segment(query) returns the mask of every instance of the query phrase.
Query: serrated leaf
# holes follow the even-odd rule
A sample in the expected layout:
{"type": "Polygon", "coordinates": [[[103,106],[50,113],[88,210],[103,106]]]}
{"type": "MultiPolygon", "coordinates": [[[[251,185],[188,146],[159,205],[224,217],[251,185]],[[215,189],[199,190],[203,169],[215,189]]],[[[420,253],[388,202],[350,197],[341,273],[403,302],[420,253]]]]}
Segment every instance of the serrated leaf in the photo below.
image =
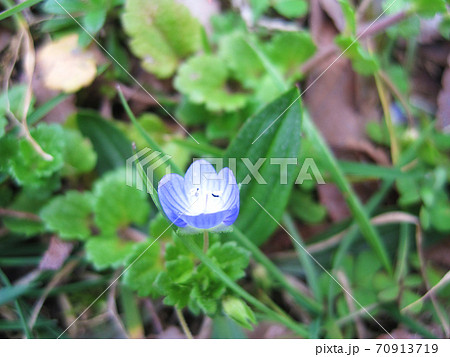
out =
{"type": "Polygon", "coordinates": [[[97,155],[93,149],[92,143],[88,139],[83,137],[77,130],[68,129],[64,129],[65,148],[64,153],[64,166],[62,172],[63,176],[72,176],[76,174],[88,172],[92,170],[95,166],[97,161],[97,155]]]}
{"type": "Polygon", "coordinates": [[[87,259],[92,262],[95,268],[99,270],[110,268],[117,268],[125,263],[133,251],[133,248],[136,243],[130,242],[125,242],[114,236],[101,236],[99,237],[93,237],[87,241],[85,246],[87,259]]]}
{"type": "MultiPolygon", "coordinates": [[[[232,279],[235,280],[239,279],[245,275],[244,269],[248,266],[249,262],[249,252],[241,247],[237,246],[236,242],[228,242],[224,244],[217,243],[211,246],[208,250],[207,254],[212,260],[216,262],[221,269],[232,279]]],[[[200,269],[203,268],[201,264],[200,269]]]]}
{"type": "Polygon", "coordinates": [[[17,182],[22,185],[38,186],[44,184],[47,177],[49,177],[63,166],[63,154],[65,145],[62,128],[57,124],[48,125],[42,122],[37,127],[30,129],[30,133],[34,140],[39,144],[43,151],[52,156],[53,160],[46,160],[41,156],[27,139],[23,138],[18,142],[18,149],[11,161],[11,173],[17,182]]]}
{"type": "Polygon", "coordinates": [[[227,83],[229,76],[225,63],[219,58],[209,55],[201,55],[190,59],[180,67],[174,82],[175,87],[182,93],[187,95],[192,102],[199,104],[205,104],[206,108],[213,111],[223,110],[232,111],[243,107],[246,103],[247,99],[247,95],[243,93],[229,91],[227,87],[227,83]]]}
{"type": "Polygon", "coordinates": [[[236,158],[236,175],[238,183],[242,183],[248,175],[250,182],[243,184],[240,190],[240,214],[236,222],[237,227],[246,232],[247,236],[252,239],[255,244],[262,244],[272,233],[277,225],[258,205],[253,199],[253,197],[279,221],[287,204],[293,184],[299,171],[299,165],[288,165],[288,172],[286,178],[286,184],[282,184],[279,165],[270,164],[270,158],[298,158],[300,150],[301,120],[302,115],[298,90],[292,89],[275,100],[247,120],[227,150],[225,158],[236,158]],[[247,158],[254,165],[259,159],[266,158],[259,171],[267,184],[259,184],[252,175],[242,158],[247,158]]]}
{"type": "Polygon", "coordinates": [[[201,39],[200,24],[189,12],[185,6],[172,0],[155,0],[151,1],[141,0],[127,0],[125,8],[125,12],[122,18],[123,25],[126,32],[131,38],[130,46],[133,53],[142,60],[142,65],[145,69],[161,78],[168,78],[175,72],[180,60],[195,52],[200,47],[201,39]]]}
{"type": "Polygon", "coordinates": [[[90,224],[90,217],[93,211],[93,204],[94,202],[92,194],[88,192],[82,193],[75,191],[67,191],[64,196],[58,196],[53,199],[41,210],[40,215],[49,230],[57,232],[62,239],[86,239],[91,235],[90,224]]]}
{"type": "Polygon", "coordinates": [[[161,248],[159,242],[153,243],[150,241],[146,241],[134,246],[132,253],[128,259],[127,264],[129,268],[125,273],[123,279],[124,283],[134,290],[137,291],[138,295],[143,296],[155,295],[157,291],[155,285],[157,276],[162,271],[162,263],[160,253],[161,248]]]}
{"type": "Polygon", "coordinates": [[[103,233],[114,233],[120,228],[127,227],[130,223],[143,224],[147,218],[149,211],[149,205],[146,193],[135,188],[126,185],[125,176],[125,170],[119,170],[107,174],[97,181],[94,190],[95,201],[94,205],[95,221],[97,225],[103,233]]]}

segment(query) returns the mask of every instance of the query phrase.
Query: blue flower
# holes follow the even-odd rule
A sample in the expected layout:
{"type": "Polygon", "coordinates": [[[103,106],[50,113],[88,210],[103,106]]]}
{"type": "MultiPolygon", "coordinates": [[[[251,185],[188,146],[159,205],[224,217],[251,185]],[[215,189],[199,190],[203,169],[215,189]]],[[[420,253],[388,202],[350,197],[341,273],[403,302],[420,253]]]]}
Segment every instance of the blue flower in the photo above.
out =
{"type": "Polygon", "coordinates": [[[166,216],[178,227],[187,228],[188,231],[205,230],[222,231],[234,223],[239,213],[240,202],[239,197],[239,189],[233,171],[226,167],[217,173],[214,167],[207,161],[202,159],[194,162],[188,169],[184,178],[177,174],[169,174],[164,176],[158,184],[158,194],[161,205],[166,216]]]}

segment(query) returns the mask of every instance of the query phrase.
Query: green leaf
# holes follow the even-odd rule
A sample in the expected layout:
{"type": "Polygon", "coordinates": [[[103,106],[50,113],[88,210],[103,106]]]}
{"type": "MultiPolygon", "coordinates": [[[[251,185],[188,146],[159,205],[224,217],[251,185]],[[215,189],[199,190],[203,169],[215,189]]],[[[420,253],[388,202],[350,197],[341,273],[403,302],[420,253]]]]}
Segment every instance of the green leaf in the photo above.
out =
{"type": "Polygon", "coordinates": [[[349,2],[348,0],[339,0],[339,3],[341,7],[345,20],[346,23],[345,34],[349,36],[352,36],[356,35],[356,20],[355,11],[353,7],[349,2]]]}
{"type": "Polygon", "coordinates": [[[244,93],[232,92],[227,88],[227,82],[229,79],[229,74],[225,64],[221,59],[210,55],[201,55],[196,57],[192,57],[180,67],[174,82],[174,86],[182,93],[187,95],[192,102],[199,104],[205,104],[206,108],[213,111],[223,110],[232,111],[243,107],[246,103],[248,97],[244,93]]]}
{"type": "Polygon", "coordinates": [[[8,122],[6,118],[4,117],[0,117],[0,138],[4,136],[5,132],[5,128],[8,122]]]}
{"type": "Polygon", "coordinates": [[[290,18],[294,18],[301,17],[307,14],[308,10],[308,3],[304,0],[273,0],[273,6],[278,13],[285,17],[290,18]]]}
{"type": "Polygon", "coordinates": [[[103,8],[98,8],[88,11],[86,14],[83,18],[82,22],[83,26],[89,33],[89,34],[94,35],[102,28],[105,22],[107,13],[107,9],[103,8]]]}
{"type": "Polygon", "coordinates": [[[223,59],[222,65],[226,65],[232,72],[232,76],[243,84],[246,88],[253,88],[257,86],[260,79],[266,72],[262,62],[248,41],[257,42],[250,35],[238,32],[240,33],[234,33],[223,38],[220,43],[219,52],[220,57],[223,59]]]}
{"type": "Polygon", "coordinates": [[[431,18],[440,13],[445,13],[447,12],[446,1],[444,0],[413,0],[413,8],[418,14],[422,16],[431,18]]]}
{"type": "Polygon", "coordinates": [[[447,14],[443,16],[442,20],[439,25],[439,31],[444,38],[448,40],[450,40],[450,14],[447,14]]]}
{"type": "Polygon", "coordinates": [[[39,186],[46,182],[45,180],[58,170],[63,166],[63,154],[65,146],[63,132],[62,128],[58,125],[41,123],[35,128],[30,129],[30,133],[34,140],[39,144],[43,151],[52,156],[53,160],[46,160],[41,156],[27,139],[23,138],[18,142],[18,150],[11,160],[11,173],[17,182],[22,185],[39,186]]]}
{"type": "Polygon", "coordinates": [[[132,254],[129,257],[127,261],[128,270],[124,274],[123,279],[124,283],[137,292],[139,296],[147,296],[151,295],[155,296],[157,292],[155,285],[156,278],[162,269],[161,248],[159,242],[153,243],[149,241],[145,241],[134,246],[132,254]]]}
{"type": "Polygon", "coordinates": [[[126,160],[132,156],[131,143],[117,127],[111,122],[109,122],[102,118],[97,112],[88,110],[82,110],[78,112],[76,117],[79,128],[82,134],[89,138],[93,145],[98,157],[97,164],[97,168],[100,173],[103,173],[109,170],[125,166],[126,160]]]}
{"type": "Polygon", "coordinates": [[[22,116],[23,100],[24,102],[25,94],[27,89],[27,85],[14,85],[8,89],[8,92],[0,92],[0,118],[6,119],[5,116],[7,112],[8,104],[9,102],[9,110],[13,113],[16,118],[21,118],[22,116]]]}
{"type": "Polygon", "coordinates": [[[91,215],[93,211],[93,198],[92,194],[88,192],[82,193],[75,191],[67,191],[64,196],[58,196],[53,199],[41,210],[40,215],[49,230],[57,232],[62,239],[87,239],[91,234],[90,224],[91,222],[91,215]]]}
{"type": "MultiPolygon", "coordinates": [[[[213,244],[208,250],[207,255],[213,261],[233,280],[237,280],[241,278],[245,275],[245,269],[249,263],[249,258],[250,254],[246,249],[237,246],[236,242],[228,242],[224,244],[217,243],[213,244]]],[[[199,269],[203,269],[202,265],[200,265],[199,269]]],[[[205,268],[209,270],[205,265],[205,268]]]]}
{"type": "Polygon", "coordinates": [[[352,61],[352,65],[354,70],[359,73],[363,75],[370,75],[376,72],[379,68],[379,61],[374,55],[370,54],[363,48],[359,42],[355,41],[353,37],[348,37],[340,35],[335,38],[336,43],[344,53],[344,55],[352,61]]]}
{"type": "Polygon", "coordinates": [[[14,301],[34,288],[32,285],[28,284],[25,284],[21,285],[15,285],[3,287],[1,288],[0,301],[0,306],[1,306],[12,301],[14,301]]]}
{"type": "Polygon", "coordinates": [[[103,270],[109,268],[117,268],[124,264],[132,253],[135,243],[121,241],[117,236],[102,236],[98,237],[93,237],[87,241],[85,246],[87,259],[92,262],[95,268],[99,270],[103,270]]]}
{"type": "Polygon", "coordinates": [[[252,324],[256,324],[256,318],[253,312],[247,304],[241,299],[237,298],[233,296],[230,296],[225,298],[222,302],[223,309],[226,314],[236,322],[240,325],[248,329],[253,329],[252,324]]]}
{"type": "Polygon", "coordinates": [[[247,120],[227,150],[226,158],[235,158],[237,164],[236,171],[237,183],[243,183],[240,192],[240,214],[236,222],[237,226],[258,245],[262,244],[274,231],[277,225],[258,205],[253,199],[253,196],[278,221],[281,217],[287,204],[293,184],[299,171],[299,165],[288,165],[287,176],[283,178],[287,184],[281,184],[280,165],[269,164],[271,158],[298,158],[300,150],[300,139],[302,111],[299,101],[299,93],[297,89],[292,89],[281,96],[247,120]],[[260,158],[266,158],[259,171],[266,184],[258,184],[258,183],[240,158],[247,158],[254,166],[260,158]],[[249,183],[243,182],[247,175],[251,179],[249,183]]]}
{"type": "Polygon", "coordinates": [[[97,225],[101,230],[103,234],[108,233],[115,233],[118,229],[127,227],[130,223],[143,224],[146,220],[149,213],[149,204],[146,193],[135,188],[126,185],[125,176],[125,170],[119,170],[105,175],[100,180],[96,182],[94,189],[95,203],[94,202],[95,221],[97,225]]]}
{"type": "Polygon", "coordinates": [[[58,2],[51,0],[46,0],[43,6],[43,11],[53,14],[63,15],[67,15],[66,11],[70,13],[84,12],[86,8],[86,2],[81,0],[58,0],[58,2]]]}
{"type": "Polygon", "coordinates": [[[250,4],[252,9],[254,19],[256,20],[269,9],[270,5],[270,0],[250,0],[250,4]]]}
{"type": "Polygon", "coordinates": [[[64,166],[62,172],[64,176],[70,176],[91,171],[95,167],[97,160],[97,155],[93,148],[92,143],[81,135],[79,131],[65,128],[64,131],[65,146],[64,155],[64,166]]]}
{"type": "Polygon", "coordinates": [[[273,64],[281,68],[287,79],[288,78],[292,78],[297,79],[300,74],[300,65],[313,55],[316,51],[316,47],[309,32],[304,31],[302,32],[281,32],[274,36],[272,40],[267,44],[266,51],[273,64]]]}
{"type": "Polygon", "coordinates": [[[307,223],[316,224],[322,221],[326,217],[327,213],[326,208],[314,200],[311,194],[298,190],[292,192],[289,205],[291,210],[295,215],[298,218],[302,220],[307,223]]]}
{"type": "Polygon", "coordinates": [[[414,37],[419,35],[420,29],[420,18],[415,12],[411,11],[411,3],[416,0],[402,0],[390,1],[386,0],[382,2],[382,7],[386,15],[393,15],[399,13],[403,11],[409,13],[411,15],[399,23],[389,27],[386,31],[388,35],[392,38],[402,37],[406,39],[414,37]]]}
{"type": "Polygon", "coordinates": [[[130,46],[133,53],[142,60],[142,65],[145,69],[161,78],[168,78],[175,72],[180,60],[195,52],[201,45],[200,26],[198,22],[189,12],[185,6],[173,0],[127,0],[122,20],[125,31],[131,38],[130,46]]]}

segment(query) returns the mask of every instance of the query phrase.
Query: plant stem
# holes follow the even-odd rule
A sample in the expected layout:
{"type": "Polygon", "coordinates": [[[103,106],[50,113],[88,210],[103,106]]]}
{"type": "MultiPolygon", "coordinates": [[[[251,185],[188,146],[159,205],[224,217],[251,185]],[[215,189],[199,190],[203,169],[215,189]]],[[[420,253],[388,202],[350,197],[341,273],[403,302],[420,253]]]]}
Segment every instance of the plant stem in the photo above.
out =
{"type": "Polygon", "coordinates": [[[395,130],[390,113],[389,102],[385,89],[378,73],[375,73],[374,78],[375,76],[375,81],[378,93],[384,114],[385,121],[388,129],[389,133],[391,148],[391,156],[393,164],[396,165],[398,161],[400,153],[399,150],[399,145],[396,138],[395,134],[395,130]]]}
{"type": "Polygon", "coordinates": [[[404,20],[410,16],[410,12],[404,11],[399,12],[393,15],[383,17],[374,23],[366,30],[363,28],[358,31],[358,38],[363,39],[377,34],[383,32],[388,28],[404,20]]]}
{"type": "Polygon", "coordinates": [[[206,229],[203,233],[203,253],[206,254],[208,250],[209,244],[209,233],[206,229]]]}
{"type": "Polygon", "coordinates": [[[0,13],[0,21],[5,19],[21,11],[38,3],[42,1],[43,0],[27,0],[23,2],[16,5],[12,4],[8,1],[9,2],[3,1],[3,3],[4,3],[13,5],[6,10],[0,13]]]}
{"type": "Polygon", "coordinates": [[[175,311],[181,326],[184,333],[188,339],[193,339],[193,336],[182,313],[182,312],[179,308],[175,307],[175,311]]]}

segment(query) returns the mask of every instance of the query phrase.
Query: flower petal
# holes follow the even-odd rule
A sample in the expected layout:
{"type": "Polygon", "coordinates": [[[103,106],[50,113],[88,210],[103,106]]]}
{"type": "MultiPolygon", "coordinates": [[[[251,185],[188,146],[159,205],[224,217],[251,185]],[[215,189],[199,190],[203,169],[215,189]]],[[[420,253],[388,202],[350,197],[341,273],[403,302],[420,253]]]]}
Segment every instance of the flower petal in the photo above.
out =
{"type": "Polygon", "coordinates": [[[180,227],[184,227],[188,224],[181,218],[189,209],[189,204],[184,189],[184,178],[177,174],[168,174],[162,178],[158,185],[158,194],[160,202],[164,212],[170,220],[171,222],[180,227]]]}
{"type": "Polygon", "coordinates": [[[219,211],[221,212],[201,214],[195,216],[191,216],[183,215],[182,217],[185,222],[189,225],[196,228],[203,229],[209,229],[217,226],[222,223],[227,214],[228,211],[219,211]]]}
{"type": "Polygon", "coordinates": [[[214,191],[219,190],[220,186],[220,180],[215,169],[213,165],[204,159],[200,159],[193,162],[188,169],[185,176],[185,191],[188,195],[193,190],[199,188],[203,190],[214,191]]]}

